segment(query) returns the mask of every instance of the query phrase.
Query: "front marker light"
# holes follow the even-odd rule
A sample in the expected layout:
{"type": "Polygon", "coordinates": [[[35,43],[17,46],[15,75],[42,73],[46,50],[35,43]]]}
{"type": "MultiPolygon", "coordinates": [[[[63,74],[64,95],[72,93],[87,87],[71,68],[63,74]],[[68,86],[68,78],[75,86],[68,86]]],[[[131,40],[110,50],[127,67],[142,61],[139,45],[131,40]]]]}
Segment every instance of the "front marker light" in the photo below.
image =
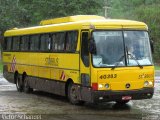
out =
{"type": "Polygon", "coordinates": [[[144,82],[144,87],[145,87],[149,86],[149,82],[147,81],[144,82]]]}
{"type": "Polygon", "coordinates": [[[105,86],[108,90],[109,87],[109,84],[105,84],[105,86]]]}

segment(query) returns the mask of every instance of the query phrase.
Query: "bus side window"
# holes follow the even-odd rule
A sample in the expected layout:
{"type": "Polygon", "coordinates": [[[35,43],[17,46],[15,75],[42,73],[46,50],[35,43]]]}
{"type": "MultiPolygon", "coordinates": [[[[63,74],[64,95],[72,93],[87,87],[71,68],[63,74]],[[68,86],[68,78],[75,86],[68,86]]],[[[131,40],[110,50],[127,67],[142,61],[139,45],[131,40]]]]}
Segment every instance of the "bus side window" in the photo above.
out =
{"type": "Polygon", "coordinates": [[[12,44],[12,37],[7,37],[6,39],[5,37],[3,49],[9,51],[11,50],[12,44]]]}
{"type": "Polygon", "coordinates": [[[81,57],[83,62],[86,67],[89,67],[89,54],[88,43],[88,39],[89,35],[88,37],[88,32],[84,32],[82,33],[82,37],[81,50],[81,57]]]}
{"type": "Polygon", "coordinates": [[[3,50],[6,51],[7,49],[8,38],[5,38],[3,44],[3,50]]]}
{"type": "Polygon", "coordinates": [[[41,34],[40,45],[40,50],[45,51],[46,51],[50,50],[51,46],[51,39],[49,34],[43,34],[42,36],[41,34]]]}
{"type": "Polygon", "coordinates": [[[56,33],[52,34],[52,43],[51,47],[52,45],[52,50],[55,51],[57,50],[56,46],[55,42],[56,44],[56,33]]]}
{"type": "Polygon", "coordinates": [[[13,51],[18,51],[20,47],[20,37],[13,37],[13,42],[12,47],[13,51]]]}
{"type": "Polygon", "coordinates": [[[39,49],[39,35],[32,35],[30,38],[30,50],[33,51],[38,51],[39,49]]]}
{"type": "Polygon", "coordinates": [[[65,45],[66,49],[65,47],[66,51],[72,52],[75,52],[76,50],[77,44],[78,32],[76,31],[70,31],[66,33],[66,47],[65,45]]]}
{"type": "Polygon", "coordinates": [[[29,36],[22,36],[21,39],[20,50],[25,51],[27,51],[29,47],[29,36]]]}
{"type": "Polygon", "coordinates": [[[58,34],[57,32],[56,38],[56,42],[55,43],[57,47],[58,52],[59,51],[63,51],[64,50],[65,36],[65,32],[59,32],[58,34]]]}

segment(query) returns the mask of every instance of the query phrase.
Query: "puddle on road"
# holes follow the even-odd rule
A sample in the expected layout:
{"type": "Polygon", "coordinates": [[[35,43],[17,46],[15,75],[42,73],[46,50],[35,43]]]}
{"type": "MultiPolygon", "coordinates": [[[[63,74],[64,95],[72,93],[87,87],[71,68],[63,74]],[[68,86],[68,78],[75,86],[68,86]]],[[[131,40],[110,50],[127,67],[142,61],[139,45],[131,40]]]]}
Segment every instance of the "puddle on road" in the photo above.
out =
{"type": "Polygon", "coordinates": [[[12,91],[16,89],[16,86],[13,84],[9,85],[0,85],[0,91],[12,91]]]}
{"type": "Polygon", "coordinates": [[[132,101],[127,104],[123,106],[118,105],[113,102],[100,104],[99,105],[91,104],[86,103],[84,106],[79,106],[71,105],[67,100],[65,97],[58,96],[51,94],[43,92],[36,91],[32,94],[28,94],[16,92],[16,88],[15,84],[11,84],[4,81],[4,78],[0,79],[0,84],[2,83],[4,85],[0,85],[0,109],[0,113],[12,113],[17,114],[15,113],[26,114],[40,114],[45,115],[43,114],[54,115],[69,115],[71,116],[72,114],[77,115],[97,115],[104,116],[102,115],[115,116],[124,116],[130,118],[134,118],[136,119],[141,117],[143,113],[154,113],[159,114],[160,112],[160,77],[157,77],[155,83],[155,93],[153,98],[148,100],[146,100],[132,101]]]}
{"type": "Polygon", "coordinates": [[[0,75],[0,91],[9,91],[17,89],[16,88],[15,84],[9,83],[5,78],[4,79],[2,75],[0,75]]]}
{"type": "Polygon", "coordinates": [[[155,80],[155,85],[154,94],[152,99],[142,100],[137,101],[133,101],[134,103],[133,107],[134,106],[137,106],[135,107],[141,110],[142,110],[143,113],[154,114],[160,114],[160,77],[157,77],[156,75],[155,80]]]}

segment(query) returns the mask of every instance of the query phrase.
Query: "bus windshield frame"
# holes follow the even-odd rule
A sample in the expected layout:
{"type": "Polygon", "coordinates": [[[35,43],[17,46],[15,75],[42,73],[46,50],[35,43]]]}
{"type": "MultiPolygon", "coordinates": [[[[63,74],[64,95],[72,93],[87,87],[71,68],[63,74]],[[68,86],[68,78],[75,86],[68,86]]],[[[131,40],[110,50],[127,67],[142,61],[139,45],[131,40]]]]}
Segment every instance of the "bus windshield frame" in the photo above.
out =
{"type": "Polygon", "coordinates": [[[93,67],[100,68],[104,68],[123,67],[134,67],[141,66],[139,67],[146,66],[152,66],[153,64],[151,52],[150,40],[149,39],[148,32],[145,30],[95,30],[93,31],[92,32],[92,38],[94,42],[96,51],[95,53],[91,55],[92,63],[93,67]]]}

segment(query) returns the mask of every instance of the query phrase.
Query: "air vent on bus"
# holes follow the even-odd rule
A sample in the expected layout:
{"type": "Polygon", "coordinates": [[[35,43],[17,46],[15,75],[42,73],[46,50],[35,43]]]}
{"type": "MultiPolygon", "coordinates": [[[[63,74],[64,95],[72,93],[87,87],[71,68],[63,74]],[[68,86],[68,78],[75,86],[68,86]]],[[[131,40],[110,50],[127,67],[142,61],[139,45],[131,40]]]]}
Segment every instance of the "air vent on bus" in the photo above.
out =
{"type": "Polygon", "coordinates": [[[61,23],[74,22],[78,21],[91,20],[105,20],[105,18],[101,16],[91,15],[78,15],[74,16],[70,16],[66,17],[57,18],[46,20],[42,20],[40,23],[40,25],[45,25],[56,24],[61,23]]]}

